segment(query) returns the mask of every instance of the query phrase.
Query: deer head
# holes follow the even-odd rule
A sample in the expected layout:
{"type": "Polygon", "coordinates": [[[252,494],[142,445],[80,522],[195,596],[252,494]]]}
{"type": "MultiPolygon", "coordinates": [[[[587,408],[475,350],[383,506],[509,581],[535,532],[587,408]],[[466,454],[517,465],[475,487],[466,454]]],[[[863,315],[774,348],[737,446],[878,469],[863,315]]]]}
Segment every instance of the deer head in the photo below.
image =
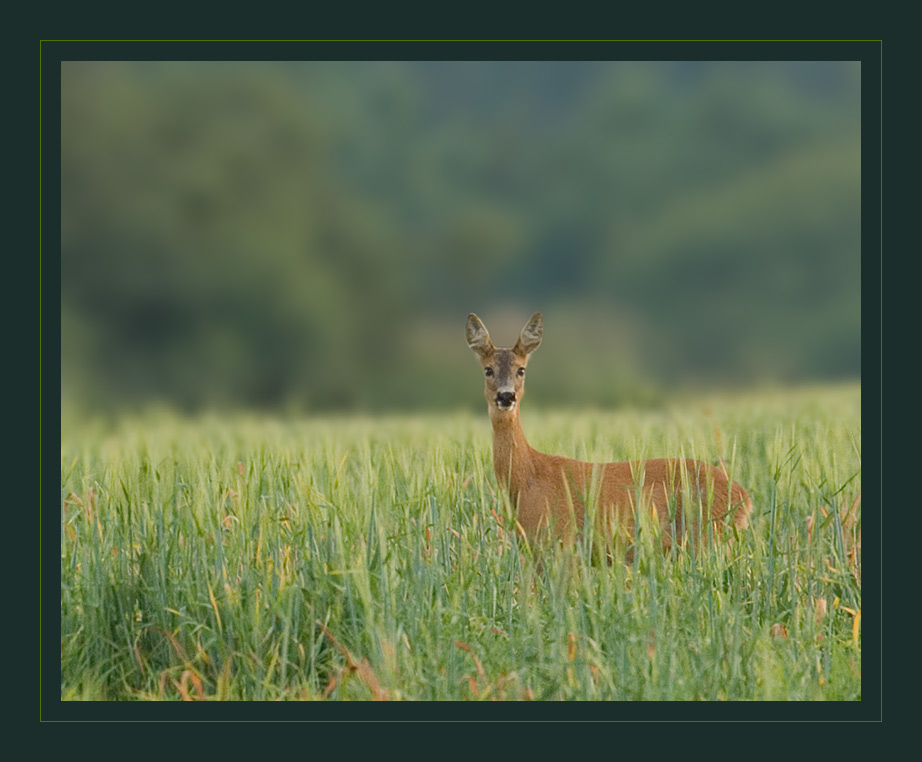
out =
{"type": "Polygon", "coordinates": [[[524,394],[524,383],[525,369],[529,356],[541,343],[543,332],[543,319],[541,313],[535,313],[522,330],[514,347],[510,348],[499,348],[495,347],[484,324],[475,314],[471,313],[468,317],[466,327],[467,343],[479,358],[484,371],[485,381],[485,393],[491,413],[511,413],[524,394]]]}

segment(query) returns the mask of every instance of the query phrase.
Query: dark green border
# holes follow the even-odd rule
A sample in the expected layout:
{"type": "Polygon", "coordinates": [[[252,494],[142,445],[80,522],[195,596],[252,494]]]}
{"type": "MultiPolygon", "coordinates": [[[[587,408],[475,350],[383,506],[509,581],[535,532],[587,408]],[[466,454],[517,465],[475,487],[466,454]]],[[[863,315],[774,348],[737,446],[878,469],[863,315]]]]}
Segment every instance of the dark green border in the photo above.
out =
{"type": "Polygon", "coordinates": [[[548,702],[541,704],[399,703],[207,703],[194,705],[118,702],[60,702],[59,507],[60,405],[60,63],[66,60],[719,60],[858,60],[862,62],[862,298],[864,483],[880,485],[881,467],[882,364],[882,230],[881,226],[882,68],[886,47],[881,40],[706,40],[460,41],[456,40],[186,41],[40,40],[40,294],[41,298],[40,351],[41,438],[40,601],[41,642],[39,719],[43,722],[90,721],[487,721],[814,722],[879,722],[883,719],[881,639],[881,541],[880,502],[884,491],[870,488],[864,497],[863,632],[863,698],[861,702],[723,703],[548,702]]]}

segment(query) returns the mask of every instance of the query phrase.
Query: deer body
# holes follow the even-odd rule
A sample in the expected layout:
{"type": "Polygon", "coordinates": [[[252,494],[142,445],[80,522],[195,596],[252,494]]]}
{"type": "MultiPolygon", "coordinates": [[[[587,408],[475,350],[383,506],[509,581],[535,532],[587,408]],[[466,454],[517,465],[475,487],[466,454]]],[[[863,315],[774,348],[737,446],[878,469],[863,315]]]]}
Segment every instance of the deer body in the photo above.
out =
{"type": "Polygon", "coordinates": [[[607,544],[617,536],[633,538],[638,510],[646,511],[658,522],[664,548],[684,535],[694,540],[699,535],[706,537],[708,519],[718,533],[726,520],[743,529],[753,505],[745,488],[730,480],[722,469],[691,459],[664,458],[598,464],[542,453],[529,446],[519,421],[519,403],[524,392],[524,374],[528,359],[543,337],[543,318],[537,312],[523,329],[515,346],[511,349],[495,348],[482,322],[473,314],[469,315],[466,330],[468,344],[479,357],[485,373],[485,394],[494,435],[493,448],[494,468],[499,485],[506,490],[515,510],[518,529],[531,542],[540,542],[547,538],[571,539],[583,531],[588,510],[594,511],[593,528],[607,544]]]}

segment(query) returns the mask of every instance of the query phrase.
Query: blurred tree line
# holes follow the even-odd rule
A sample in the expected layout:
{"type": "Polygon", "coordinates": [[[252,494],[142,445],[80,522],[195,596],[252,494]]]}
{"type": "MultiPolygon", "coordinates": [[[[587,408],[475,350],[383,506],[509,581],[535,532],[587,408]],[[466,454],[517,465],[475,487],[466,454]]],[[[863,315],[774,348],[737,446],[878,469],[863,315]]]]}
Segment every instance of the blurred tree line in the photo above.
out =
{"type": "Polygon", "coordinates": [[[851,377],[860,373],[860,64],[845,62],[225,62],[68,62],[62,66],[62,394],[93,407],[161,399],[184,408],[218,405],[388,408],[480,404],[478,374],[462,337],[467,312],[480,313],[499,344],[510,343],[533,310],[545,312],[546,342],[530,387],[546,401],[613,404],[684,384],[730,385],[851,377]]]}

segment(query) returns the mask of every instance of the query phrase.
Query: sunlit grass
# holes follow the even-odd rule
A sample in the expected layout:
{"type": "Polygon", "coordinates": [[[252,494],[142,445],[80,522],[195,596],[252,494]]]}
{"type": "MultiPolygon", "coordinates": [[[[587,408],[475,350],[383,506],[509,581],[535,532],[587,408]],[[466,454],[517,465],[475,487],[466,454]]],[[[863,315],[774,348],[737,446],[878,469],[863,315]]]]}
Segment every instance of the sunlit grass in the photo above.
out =
{"type": "Polygon", "coordinates": [[[751,528],[709,550],[664,554],[640,543],[632,565],[587,563],[585,548],[547,555],[540,570],[511,533],[508,509],[495,491],[487,415],[268,420],[244,416],[187,420],[163,412],[115,424],[68,423],[63,430],[61,500],[61,609],[62,697],[66,699],[209,700],[305,699],[472,700],[811,700],[860,698],[861,525],[859,392],[855,386],[683,403],[670,410],[563,414],[524,409],[521,421],[532,444],[542,450],[597,460],[675,454],[725,462],[756,502],[751,528]]]}

